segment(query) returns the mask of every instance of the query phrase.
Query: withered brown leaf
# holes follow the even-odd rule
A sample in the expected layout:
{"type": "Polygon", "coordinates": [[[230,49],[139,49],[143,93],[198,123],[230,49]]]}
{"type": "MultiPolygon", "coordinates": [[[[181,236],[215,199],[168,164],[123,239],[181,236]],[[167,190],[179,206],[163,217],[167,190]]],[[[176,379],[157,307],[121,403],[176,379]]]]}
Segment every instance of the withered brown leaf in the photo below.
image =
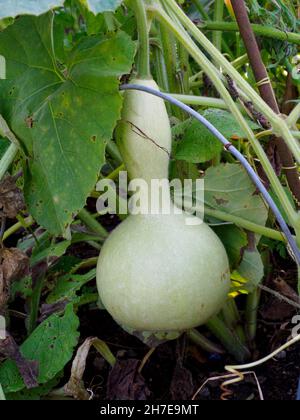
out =
{"type": "Polygon", "coordinates": [[[12,219],[16,218],[19,212],[25,209],[25,204],[24,197],[22,192],[16,185],[14,177],[10,176],[6,176],[2,182],[0,182],[0,217],[6,217],[12,219]]]}
{"type": "Polygon", "coordinates": [[[107,400],[147,400],[150,396],[150,391],[142,375],[138,371],[140,361],[135,359],[129,359],[127,360],[119,360],[115,365],[111,371],[108,379],[107,390],[107,400]]]}
{"type": "Polygon", "coordinates": [[[30,389],[38,386],[37,378],[38,374],[38,362],[34,361],[26,360],[21,353],[19,348],[14,339],[9,335],[8,335],[6,339],[0,341],[0,353],[9,359],[14,360],[16,364],[23,379],[24,383],[28,389],[30,389]]]}
{"type": "Polygon", "coordinates": [[[12,282],[25,276],[29,273],[29,258],[21,250],[14,248],[9,249],[5,248],[1,248],[0,251],[0,313],[4,309],[9,297],[10,286],[12,282]]]}

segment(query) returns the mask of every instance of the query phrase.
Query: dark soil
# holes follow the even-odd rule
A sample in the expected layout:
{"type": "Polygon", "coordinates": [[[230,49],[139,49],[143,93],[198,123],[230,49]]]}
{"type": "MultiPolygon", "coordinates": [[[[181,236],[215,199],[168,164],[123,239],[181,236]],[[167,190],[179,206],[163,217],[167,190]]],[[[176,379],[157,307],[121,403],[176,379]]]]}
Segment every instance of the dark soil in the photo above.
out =
{"type": "MultiPolygon", "coordinates": [[[[223,357],[207,354],[184,337],[178,340],[160,345],[152,355],[143,369],[142,374],[144,385],[149,392],[145,397],[150,400],[189,400],[203,383],[210,377],[218,377],[224,375],[224,366],[230,364],[238,364],[228,356],[223,357]],[[180,355],[179,347],[184,350],[180,355]]],[[[150,349],[134,337],[127,334],[103,311],[96,310],[92,312],[83,310],[81,315],[82,323],[82,336],[95,335],[106,341],[110,348],[122,363],[123,370],[127,364],[132,365],[133,361],[139,361],[138,366],[150,349]]],[[[300,360],[299,355],[300,345],[296,345],[262,366],[255,369],[265,400],[295,400],[300,372],[300,360]]],[[[111,399],[107,386],[112,369],[97,355],[96,351],[92,351],[89,357],[87,370],[85,376],[86,386],[94,391],[95,399],[111,399]]],[[[280,329],[281,325],[277,323],[266,324],[263,320],[259,325],[257,343],[256,358],[261,358],[282,345],[288,339],[288,332],[280,329]]],[[[259,395],[256,383],[253,376],[245,376],[245,380],[229,388],[232,393],[226,398],[236,400],[259,400],[259,395]]],[[[198,396],[196,400],[220,400],[222,396],[221,386],[223,381],[219,380],[209,383],[198,396]]],[[[123,384],[118,390],[119,394],[112,397],[119,399],[128,399],[128,387],[134,387],[136,379],[139,383],[142,380],[130,375],[125,378],[119,373],[119,382],[123,384]]],[[[140,394],[136,395],[132,394],[133,398],[142,399],[140,394]]]]}

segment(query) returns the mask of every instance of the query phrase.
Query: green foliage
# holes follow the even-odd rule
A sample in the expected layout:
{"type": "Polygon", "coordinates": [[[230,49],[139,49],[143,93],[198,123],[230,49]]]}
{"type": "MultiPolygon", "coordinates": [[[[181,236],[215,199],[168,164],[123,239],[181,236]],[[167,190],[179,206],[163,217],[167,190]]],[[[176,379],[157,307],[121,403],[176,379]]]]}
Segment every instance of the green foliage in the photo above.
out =
{"type": "MultiPolygon", "coordinates": [[[[253,22],[261,23],[263,25],[274,27],[283,31],[287,31],[299,33],[300,27],[300,21],[298,18],[296,8],[291,0],[284,1],[282,0],[261,1],[255,0],[250,0],[250,17],[253,22]]],[[[274,60],[274,68],[277,65],[282,64],[285,59],[297,54],[297,46],[294,46],[286,42],[270,39],[264,39],[264,49],[271,53],[274,60]]]]}
{"type": "Polygon", "coordinates": [[[61,374],[58,374],[55,378],[46,383],[41,385],[36,388],[32,389],[29,390],[25,388],[20,391],[6,394],[6,399],[9,401],[23,400],[26,401],[34,401],[41,400],[43,396],[46,396],[54,387],[58,385],[60,378],[61,374]]]}
{"type": "Polygon", "coordinates": [[[47,298],[47,303],[54,303],[60,300],[65,299],[72,301],[76,300],[77,296],[77,292],[86,284],[92,280],[96,278],[96,270],[91,270],[91,271],[83,275],[68,274],[64,276],[57,279],[56,285],[54,289],[47,298]]]}
{"type": "Polygon", "coordinates": [[[105,144],[110,138],[120,114],[122,99],[118,90],[120,76],[130,70],[135,50],[135,45],[126,34],[120,32],[112,35],[85,38],[68,55],[64,64],[59,62],[56,52],[61,50],[63,38],[53,31],[53,15],[50,13],[38,18],[22,17],[0,34],[0,53],[5,56],[7,63],[7,76],[9,80],[1,83],[4,98],[0,110],[4,115],[21,142],[27,157],[25,191],[28,206],[35,219],[52,233],[57,234],[63,233],[72,220],[74,214],[84,206],[86,199],[96,182],[98,173],[104,161],[105,144]],[[52,42],[54,34],[56,43],[52,42]]]}
{"type": "Polygon", "coordinates": [[[231,224],[229,225],[224,225],[220,224],[219,226],[213,226],[214,230],[220,238],[223,243],[225,247],[230,261],[231,269],[234,269],[238,267],[242,259],[243,254],[243,250],[247,245],[248,242],[246,233],[241,229],[231,224]]]}
{"type": "Polygon", "coordinates": [[[9,141],[0,137],[0,159],[4,154],[7,149],[8,149],[9,145],[9,141]]]}
{"type": "Polygon", "coordinates": [[[268,216],[268,211],[263,201],[260,196],[256,194],[256,190],[246,171],[240,165],[234,164],[223,164],[216,167],[212,167],[208,169],[204,178],[205,182],[205,204],[214,209],[218,209],[261,225],[264,226],[268,216]]]}
{"type": "MultiPolygon", "coordinates": [[[[39,384],[45,384],[54,378],[64,367],[71,358],[79,336],[77,331],[79,323],[78,319],[73,310],[73,305],[69,304],[66,308],[65,313],[61,315],[56,314],[52,315],[36,328],[30,336],[22,345],[20,349],[23,355],[29,360],[34,360],[39,362],[39,371],[38,380],[39,384]]],[[[7,359],[0,367],[0,382],[5,393],[12,393],[21,391],[25,386],[15,362],[7,359]]]]}
{"type": "Polygon", "coordinates": [[[13,0],[15,1],[0,0],[0,19],[12,17],[15,17],[22,14],[39,15],[48,11],[53,8],[62,6],[65,0],[13,0]]]}
{"type": "Polygon", "coordinates": [[[123,1],[124,0],[100,0],[102,1],[96,0],[83,0],[83,1],[89,8],[94,14],[96,14],[108,11],[114,11],[120,6],[123,1]]]}
{"type": "MultiPolygon", "coordinates": [[[[179,160],[184,160],[193,163],[200,163],[209,161],[219,154],[222,150],[222,145],[201,123],[194,119],[189,119],[181,123],[180,123],[173,128],[173,135],[175,142],[175,157],[179,160]]],[[[245,134],[241,130],[235,119],[229,112],[215,109],[208,109],[203,112],[203,116],[212,124],[229,140],[233,138],[244,138],[245,134]]],[[[254,129],[259,128],[256,124],[248,120],[249,125],[254,129]]]]}

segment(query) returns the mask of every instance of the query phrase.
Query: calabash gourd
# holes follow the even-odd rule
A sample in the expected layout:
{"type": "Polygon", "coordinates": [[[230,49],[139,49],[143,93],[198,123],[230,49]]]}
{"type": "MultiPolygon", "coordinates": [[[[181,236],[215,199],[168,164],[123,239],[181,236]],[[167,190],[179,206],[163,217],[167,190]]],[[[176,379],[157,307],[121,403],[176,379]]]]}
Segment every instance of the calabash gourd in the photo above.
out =
{"type": "MultiPolygon", "coordinates": [[[[162,211],[155,215],[147,214],[131,215],[116,228],[104,245],[99,258],[97,270],[97,283],[100,297],[105,307],[117,323],[132,331],[167,332],[180,332],[203,324],[211,317],[220,311],[225,302],[230,286],[229,264],[225,249],[219,239],[207,224],[187,224],[187,214],[173,214],[164,215],[162,211]]],[[[169,157],[171,149],[171,128],[165,105],[161,99],[139,91],[126,91],[122,117],[117,132],[119,147],[131,178],[142,178],[150,183],[152,179],[163,179],[168,178],[169,157]]],[[[135,80],[131,83],[158,88],[154,80],[135,80]]],[[[171,201],[171,194],[165,199],[171,201]]],[[[175,206],[171,204],[173,211],[175,206]]]]}

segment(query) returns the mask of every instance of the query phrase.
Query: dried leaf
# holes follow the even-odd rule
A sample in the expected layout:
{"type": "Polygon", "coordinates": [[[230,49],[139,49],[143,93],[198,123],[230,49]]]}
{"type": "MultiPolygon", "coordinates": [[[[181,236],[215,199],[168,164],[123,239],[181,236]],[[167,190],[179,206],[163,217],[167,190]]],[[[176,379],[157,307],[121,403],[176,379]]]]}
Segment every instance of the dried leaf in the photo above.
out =
{"type": "Polygon", "coordinates": [[[15,180],[12,176],[7,176],[0,184],[0,216],[5,217],[12,219],[16,218],[19,212],[25,209],[25,203],[23,194],[21,190],[16,186],[15,180]]]}
{"type": "Polygon", "coordinates": [[[13,281],[25,277],[29,272],[29,258],[23,252],[18,249],[13,248],[9,249],[4,248],[0,250],[0,313],[4,308],[9,298],[10,286],[13,281]]]}
{"type": "Polygon", "coordinates": [[[64,312],[66,305],[70,302],[66,299],[65,299],[58,302],[51,304],[42,304],[41,307],[41,314],[39,320],[40,323],[47,319],[50,316],[55,313],[59,313],[64,312]]]}
{"type": "Polygon", "coordinates": [[[138,373],[138,369],[141,361],[134,359],[118,361],[110,373],[108,380],[107,389],[107,400],[146,400],[150,396],[150,392],[148,388],[142,375],[138,373]]]}
{"type": "Polygon", "coordinates": [[[65,394],[79,400],[87,400],[92,399],[90,395],[84,387],[84,383],[82,379],[85,371],[86,366],[86,362],[91,346],[94,346],[107,361],[109,363],[113,366],[116,360],[110,351],[107,345],[101,340],[95,337],[90,337],[80,346],[78,350],[75,358],[72,365],[71,375],[70,379],[64,387],[65,394]]]}
{"type": "Polygon", "coordinates": [[[37,387],[38,385],[37,379],[38,375],[38,362],[26,360],[21,353],[19,347],[11,336],[7,336],[6,340],[0,340],[0,352],[6,357],[12,360],[14,360],[17,366],[26,386],[29,389],[37,387]]]}
{"type": "Polygon", "coordinates": [[[0,265],[2,269],[5,282],[11,282],[25,276],[29,274],[29,257],[20,250],[16,248],[12,248],[8,249],[4,248],[0,250],[0,265]]]}

